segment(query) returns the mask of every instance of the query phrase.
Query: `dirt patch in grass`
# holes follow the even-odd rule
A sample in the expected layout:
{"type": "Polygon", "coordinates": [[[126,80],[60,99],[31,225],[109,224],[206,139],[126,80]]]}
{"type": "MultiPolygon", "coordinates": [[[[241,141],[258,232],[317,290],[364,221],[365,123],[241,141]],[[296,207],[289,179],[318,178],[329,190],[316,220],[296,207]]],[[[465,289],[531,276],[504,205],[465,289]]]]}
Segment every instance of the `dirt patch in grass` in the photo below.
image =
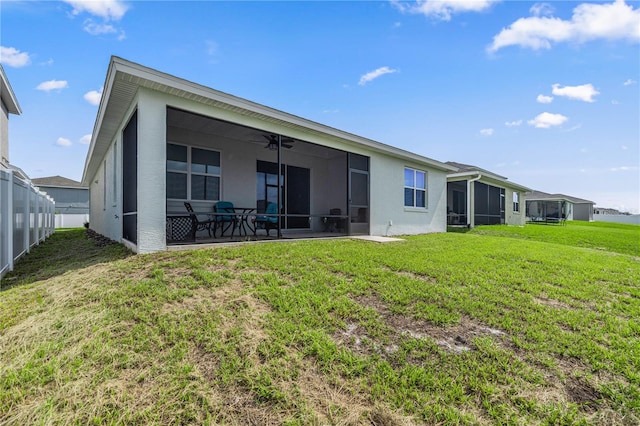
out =
{"type": "MultiPolygon", "coordinates": [[[[385,346],[373,341],[373,350],[381,354],[395,352],[403,335],[418,339],[431,339],[441,348],[448,352],[459,354],[476,348],[473,342],[474,338],[490,336],[503,338],[505,332],[483,325],[469,317],[463,316],[457,325],[439,326],[423,320],[418,320],[409,316],[392,313],[386,304],[376,296],[367,295],[353,298],[360,304],[375,310],[379,315],[381,319],[392,331],[391,342],[385,346]]],[[[335,336],[340,343],[345,344],[358,352],[363,352],[364,343],[372,340],[366,333],[363,327],[350,322],[345,330],[335,336]]]]}
{"type": "Polygon", "coordinates": [[[422,281],[434,284],[438,283],[437,282],[436,278],[426,275],[424,275],[408,271],[396,271],[389,268],[384,268],[387,270],[396,274],[415,280],[422,281]]]}
{"type": "Polygon", "coordinates": [[[203,288],[197,288],[193,290],[193,296],[186,297],[179,301],[174,301],[164,304],[161,310],[161,314],[175,313],[175,312],[187,310],[188,311],[192,311],[198,306],[205,302],[206,300],[210,300],[212,297],[211,291],[203,288]]]}
{"type": "Polygon", "coordinates": [[[571,309],[571,306],[563,302],[557,300],[544,297],[534,297],[533,300],[538,304],[558,309],[571,309]]]}
{"type": "Polygon", "coordinates": [[[587,382],[584,378],[574,377],[569,377],[565,384],[565,392],[569,400],[579,405],[580,409],[587,412],[595,412],[600,406],[600,401],[603,395],[587,382]]]}
{"type": "Polygon", "coordinates": [[[216,381],[217,379],[220,360],[218,356],[207,351],[203,348],[199,346],[195,346],[190,350],[189,357],[190,362],[195,366],[197,373],[204,378],[207,382],[212,383],[216,381]]]}

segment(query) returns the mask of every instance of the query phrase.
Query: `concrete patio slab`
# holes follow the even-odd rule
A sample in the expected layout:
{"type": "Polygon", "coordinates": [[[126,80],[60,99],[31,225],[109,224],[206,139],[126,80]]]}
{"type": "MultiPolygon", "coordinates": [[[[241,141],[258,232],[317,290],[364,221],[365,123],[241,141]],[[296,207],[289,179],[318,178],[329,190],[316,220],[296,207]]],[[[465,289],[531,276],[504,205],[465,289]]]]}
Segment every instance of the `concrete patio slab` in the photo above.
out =
{"type": "Polygon", "coordinates": [[[395,242],[402,241],[406,241],[404,240],[405,239],[380,236],[354,236],[350,238],[381,243],[395,242]]]}

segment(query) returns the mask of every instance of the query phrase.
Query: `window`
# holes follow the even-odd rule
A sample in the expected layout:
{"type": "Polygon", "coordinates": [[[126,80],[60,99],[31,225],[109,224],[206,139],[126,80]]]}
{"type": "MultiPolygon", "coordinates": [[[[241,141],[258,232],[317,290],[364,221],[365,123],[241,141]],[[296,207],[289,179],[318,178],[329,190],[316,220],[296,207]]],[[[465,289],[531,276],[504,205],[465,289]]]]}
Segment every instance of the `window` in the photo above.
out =
{"type": "Polygon", "coordinates": [[[404,168],[404,207],[411,207],[426,208],[426,172],[409,168],[404,168]]]}
{"type": "Polygon", "coordinates": [[[112,197],[113,205],[115,208],[117,201],[117,146],[117,142],[113,146],[112,165],[112,197]]]}
{"type": "Polygon", "coordinates": [[[185,200],[211,200],[216,201],[220,199],[220,153],[216,151],[167,143],[167,198],[185,200]]]}
{"type": "Polygon", "coordinates": [[[106,158],[103,163],[103,210],[106,210],[107,200],[107,163],[106,158]]]}
{"type": "Polygon", "coordinates": [[[519,212],[519,193],[517,192],[513,192],[513,211],[515,212],[519,212]]]}

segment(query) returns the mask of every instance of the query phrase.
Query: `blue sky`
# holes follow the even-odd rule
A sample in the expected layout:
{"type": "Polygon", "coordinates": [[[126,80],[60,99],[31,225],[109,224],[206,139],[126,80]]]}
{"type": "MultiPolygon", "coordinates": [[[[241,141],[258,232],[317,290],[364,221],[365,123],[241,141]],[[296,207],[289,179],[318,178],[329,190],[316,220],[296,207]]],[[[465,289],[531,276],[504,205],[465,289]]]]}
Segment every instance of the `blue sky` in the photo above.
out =
{"type": "Polygon", "coordinates": [[[0,59],[24,113],[10,117],[10,161],[34,177],[57,175],[80,180],[110,56],[115,55],[271,107],[439,160],[475,164],[530,188],[588,199],[603,207],[612,207],[638,213],[640,204],[640,1],[611,1],[541,2],[484,0],[311,2],[125,1],[1,1],[0,6],[0,59]]]}

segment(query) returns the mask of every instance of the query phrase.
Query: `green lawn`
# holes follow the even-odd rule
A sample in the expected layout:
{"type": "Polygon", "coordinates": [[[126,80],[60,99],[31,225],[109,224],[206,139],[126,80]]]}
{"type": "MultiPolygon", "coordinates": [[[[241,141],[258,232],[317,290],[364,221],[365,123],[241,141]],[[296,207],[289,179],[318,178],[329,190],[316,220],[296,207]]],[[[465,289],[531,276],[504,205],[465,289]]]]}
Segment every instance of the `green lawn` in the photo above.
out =
{"type": "Polygon", "coordinates": [[[636,225],[600,222],[591,222],[569,221],[566,225],[546,224],[528,224],[524,227],[504,226],[481,226],[474,228],[471,232],[476,234],[515,237],[579,247],[584,247],[633,255],[640,256],[640,226],[636,225]]]}
{"type": "Polygon", "coordinates": [[[387,424],[638,424],[640,414],[640,258],[617,227],[570,224],[566,227],[482,228],[464,234],[450,233],[407,237],[405,242],[382,244],[347,239],[269,243],[134,256],[118,245],[97,248],[80,230],[59,232],[23,259],[4,281],[0,298],[0,424],[387,424]]]}

